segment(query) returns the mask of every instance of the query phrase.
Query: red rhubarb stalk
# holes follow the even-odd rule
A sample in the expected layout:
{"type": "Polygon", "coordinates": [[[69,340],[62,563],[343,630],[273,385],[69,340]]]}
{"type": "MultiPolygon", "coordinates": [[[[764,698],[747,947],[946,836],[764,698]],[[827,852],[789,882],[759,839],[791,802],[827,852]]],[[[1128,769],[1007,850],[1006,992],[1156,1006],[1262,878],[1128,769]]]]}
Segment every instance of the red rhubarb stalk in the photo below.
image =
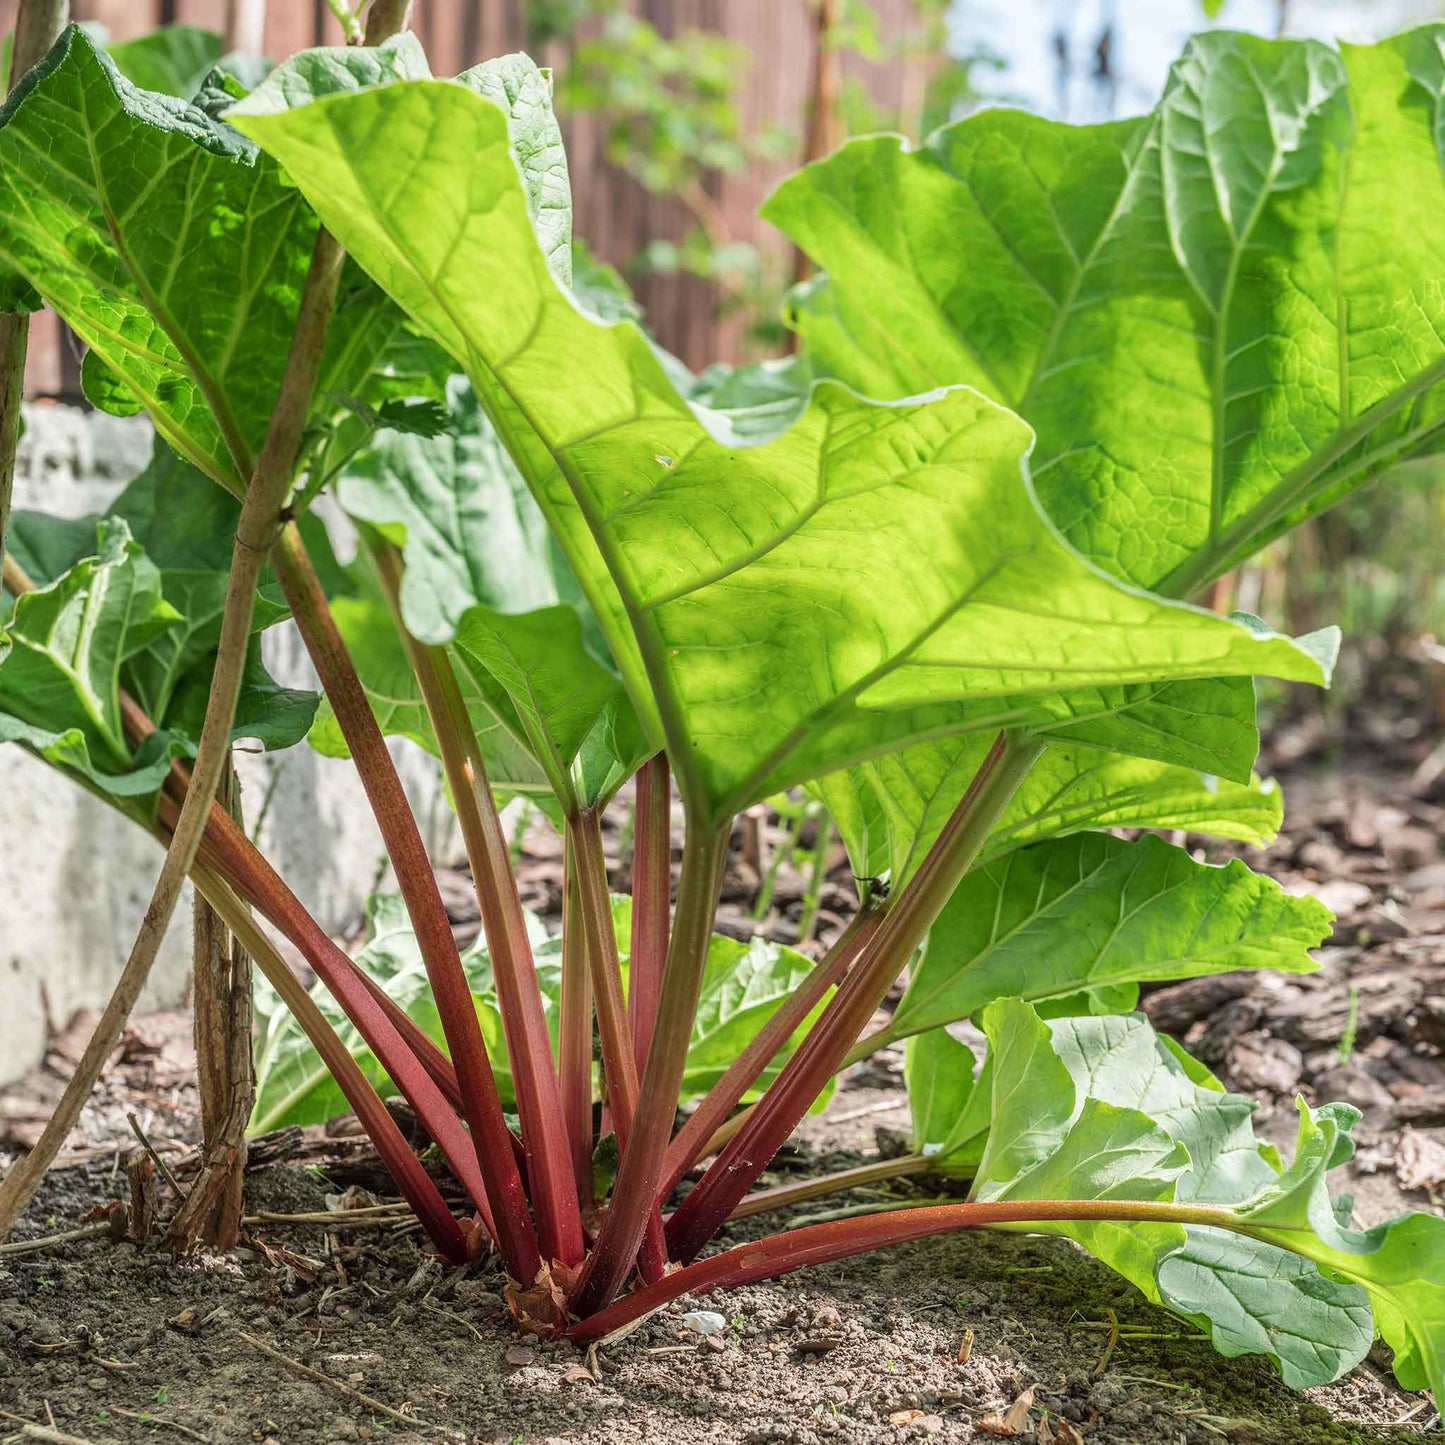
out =
{"type": "Polygon", "coordinates": [[[661,752],[643,764],[636,777],[632,877],[632,908],[629,964],[628,1009],[634,1055],[639,1070],[645,1067],[655,1025],[669,938],[671,873],[671,785],[666,755],[661,752]]]}
{"type": "Polygon", "coordinates": [[[411,918],[463,1095],[463,1106],[495,1221],[497,1243],[511,1277],[522,1287],[532,1287],[541,1272],[542,1262],[494,1077],[459,954],[421,835],[383,738],[295,525],[286,526],[272,554],[273,566],[350,751],[379,826],[411,918]]]}
{"type": "Polygon", "coordinates": [[[819,1020],[740,1129],[670,1219],[667,1231],[670,1257],[690,1262],[738,1205],[841,1064],[979,852],[998,817],[1042,749],[1042,745],[1009,733],[1001,733],[917,873],[893,899],[880,927],[819,1020]]]}
{"type": "Polygon", "coordinates": [[[1181,1224],[1238,1230],[1236,1217],[1225,1209],[1167,1203],[1092,1200],[1086,1201],[1007,1201],[992,1203],[962,1203],[898,1210],[817,1224],[735,1247],[675,1271],[572,1326],[566,1336],[577,1344],[590,1343],[626,1326],[679,1297],[771,1279],[796,1270],[956,1230],[1067,1221],[1104,1221],[1181,1224]]]}
{"type": "Polygon", "coordinates": [[[540,1243],[546,1258],[574,1267],[582,1262],[584,1242],[566,1125],[540,988],[519,893],[510,863],[509,849],[482,754],[450,659],[443,648],[420,643],[407,628],[401,612],[402,556],[396,548],[381,540],[370,548],[398,633],[418,681],[438,745],[471,869],[503,1024],[540,1243]]]}
{"type": "Polygon", "coordinates": [[[262,970],[307,1035],[373,1143],[388,1172],[440,1252],[453,1263],[465,1263],[469,1254],[466,1237],[418,1158],[414,1154],[382,1100],[310,996],[232,890],[204,865],[193,867],[191,877],[211,905],[262,970]]]}
{"type": "MultiPolygon", "coordinates": [[[[630,1147],[639,1093],[639,1081],[624,997],[599,819],[596,812],[588,808],[567,823],[600,1040],[608,1103],[620,1157],[624,1160],[630,1147]]],[[[657,1278],[667,1264],[660,1211],[654,1204],[645,1210],[640,1222],[645,1228],[640,1266],[646,1279],[657,1278]]]]}
{"type": "Polygon", "coordinates": [[[569,827],[565,835],[563,921],[559,1012],[559,1083],[579,1207],[589,1210],[595,1202],[593,1165],[593,1004],[577,866],[569,827]]]}
{"type": "Polygon", "coordinates": [[[690,824],[683,854],[677,904],[652,1045],[638,1095],[638,1107],[611,1198],[592,1253],[568,1304],[573,1313],[584,1316],[607,1305],[621,1286],[633,1264],[649,1222],[655,1216],[658,1185],[683,1078],[693,1022],[696,1015],[730,831],[727,825],[698,830],[690,824]]]}
{"type": "Polygon", "coordinates": [[[833,986],[842,978],[876,932],[883,916],[875,907],[864,906],[798,988],[787,997],[702,1100],[668,1147],[658,1202],[666,1201],[689,1168],[705,1154],[717,1131],[781,1049],[833,986]]]}
{"type": "MultiPolygon", "coordinates": [[[[206,867],[251,901],[303,954],[364,1039],[393,1082],[416,1111],[419,1121],[439,1146],[450,1167],[472,1199],[490,1232],[494,1232],[491,1206],[467,1131],[428,1071],[408,1045],[391,1016],[374,995],[361,972],[317,924],[258,851],[239,849],[234,835],[244,836],[227,814],[230,829],[221,828],[214,817],[201,845],[206,867]]],[[[175,820],[173,799],[163,796],[160,803],[160,820],[168,826],[175,820]]]]}

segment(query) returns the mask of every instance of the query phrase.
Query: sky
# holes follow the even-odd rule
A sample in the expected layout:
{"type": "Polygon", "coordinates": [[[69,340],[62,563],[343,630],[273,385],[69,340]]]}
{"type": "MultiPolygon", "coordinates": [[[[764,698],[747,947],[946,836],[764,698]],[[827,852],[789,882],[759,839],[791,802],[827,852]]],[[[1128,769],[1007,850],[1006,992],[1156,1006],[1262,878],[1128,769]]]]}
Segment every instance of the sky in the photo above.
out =
{"type": "MultiPolygon", "coordinates": [[[[1199,0],[955,0],[950,26],[955,52],[968,53],[982,45],[1006,58],[1007,66],[998,74],[977,76],[982,88],[1002,102],[1023,104],[1046,115],[1082,123],[1109,118],[1111,98],[1093,79],[1098,38],[1107,27],[1112,33],[1110,67],[1118,77],[1112,98],[1112,115],[1122,116],[1148,110],[1160,93],[1170,65],[1191,33],[1210,26],[1199,0]],[[1065,35],[1070,62],[1070,81],[1061,88],[1055,36],[1065,35]]],[[[1372,41],[1423,21],[1445,17],[1445,0],[1288,0],[1287,35],[1372,41]]],[[[1226,0],[1214,25],[1275,35],[1279,18],[1279,0],[1226,0]]]]}

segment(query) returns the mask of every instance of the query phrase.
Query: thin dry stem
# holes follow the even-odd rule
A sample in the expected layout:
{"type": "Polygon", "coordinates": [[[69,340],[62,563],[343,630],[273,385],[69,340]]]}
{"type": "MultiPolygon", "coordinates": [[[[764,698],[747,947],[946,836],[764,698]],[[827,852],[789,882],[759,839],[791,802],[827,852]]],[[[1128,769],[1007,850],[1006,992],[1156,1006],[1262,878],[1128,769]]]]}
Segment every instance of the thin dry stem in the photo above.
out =
{"type": "Polygon", "coordinates": [[[145,984],[186,879],[196,859],[215,795],[230,754],[230,733],[247,657],[256,589],[262,563],[280,527],[280,513],[292,482],[301,436],[319,368],[342,261],[340,246],[324,230],[317,238],[283,378],[265,444],[248,487],[236,533],[215,668],[190,786],[152,895],[125,967],[60,1101],[35,1147],[13,1165],[0,1187],[0,1239],[7,1236],[70,1133],[145,984]]]}

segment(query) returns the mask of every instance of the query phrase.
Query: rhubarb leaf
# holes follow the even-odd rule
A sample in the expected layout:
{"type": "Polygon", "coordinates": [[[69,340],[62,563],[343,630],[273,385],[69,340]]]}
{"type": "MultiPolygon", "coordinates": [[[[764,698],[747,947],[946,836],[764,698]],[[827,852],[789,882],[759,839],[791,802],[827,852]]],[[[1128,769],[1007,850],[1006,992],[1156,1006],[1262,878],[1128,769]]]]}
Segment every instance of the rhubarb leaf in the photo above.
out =
{"type": "Polygon", "coordinates": [[[579,612],[562,605],[510,616],[478,606],[463,615],[452,648],[457,664],[481,694],[488,696],[497,715],[509,719],[565,812],[605,804],[653,751],[618,676],[589,650],[579,612]]]}
{"type": "Polygon", "coordinates": [[[375,46],[320,47],[303,52],[286,65],[276,67],[245,97],[247,109],[255,113],[278,113],[326,96],[398,80],[431,79],[431,72],[422,43],[414,33],[406,29],[375,46]]]}
{"type": "MultiPolygon", "coordinates": [[[[0,712],[31,728],[65,739],[65,753],[73,758],[82,744],[94,773],[116,775],[131,771],[132,755],[122,724],[117,683],[123,664],[177,625],[180,616],[163,598],[159,571],[133,539],[126,524],[118,519],[101,522],[97,554],[79,561],[52,583],[17,599],[0,635],[0,712]]],[[[33,743],[33,734],[15,740],[33,743]]]]}
{"type": "Polygon", "coordinates": [[[1330,911],[1312,897],[1294,897],[1238,859],[1220,867],[1195,862],[1188,853],[1147,834],[1133,843],[1104,833],[1081,833],[1013,852],[969,873],[938,916],[888,1030],[899,1038],[967,1018],[999,996],[1019,996],[1041,1008],[1080,993],[1251,968],[1307,973],[1319,967],[1308,953],[1329,935],[1330,911]]]}
{"type": "Polygon", "coordinates": [[[296,190],[284,183],[276,166],[230,128],[174,98],[139,90],[74,26],[18,85],[0,113],[0,259],[24,275],[151,415],[162,436],[184,457],[233,492],[242,489],[265,435],[286,357],[316,224],[296,190]]]}
{"type": "MultiPolygon", "coordinates": [[[[309,690],[284,687],[271,676],[262,659],[259,639],[253,637],[249,646],[231,729],[231,740],[259,742],[269,752],[293,747],[309,735],[322,695],[309,690]]],[[[193,755],[200,739],[214,672],[215,653],[210,653],[181,677],[163,719],[164,727],[193,755]]]]}
{"type": "Polygon", "coordinates": [[[434,438],[404,433],[384,434],[346,470],[337,492],[342,506],[356,519],[374,526],[401,546],[406,564],[400,593],[403,617],[415,637],[433,644],[451,643],[456,664],[533,757],[565,812],[607,801],[652,750],[609,659],[593,618],[519,475],[464,380],[455,377],[447,390],[452,426],[434,438]]]}
{"type": "Polygon", "coordinates": [[[1190,41],[1153,113],[1135,120],[1079,127],[996,108],[943,128],[915,151],[895,137],[863,137],[785,181],[763,208],[828,274],[797,297],[793,315],[816,366],[878,397],[905,397],[938,385],[966,382],[1019,411],[1039,435],[1032,470],[1044,506],[1074,545],[1113,574],[1182,596],[1404,457],[1437,451],[1445,440],[1445,301],[1436,279],[1445,235],[1445,185],[1438,125],[1445,80],[1439,25],[1362,48],[1211,32],[1190,41]]]}
{"type": "MultiPolygon", "coordinates": [[[[682,1092],[686,1098],[704,1095],[722,1076],[774,1012],[801,984],[813,969],[813,961],[791,949],[756,937],[746,943],[721,935],[714,935],[709,949],[700,998],[690,1040],[682,1092]]],[[[808,1032],[830,995],[831,991],[779,1051],[744,1098],[750,1103],[773,1078],[808,1032]]]]}
{"type": "MultiPolygon", "coordinates": [[[[1259,845],[1272,840],[1282,819],[1281,793],[1273,781],[1226,782],[1195,770],[1088,748],[1062,745],[1049,748],[1025,778],[986,842],[980,862],[998,858],[1021,846],[1086,829],[1140,826],[1187,830],[1259,845]]],[[[821,778],[813,786],[835,819],[859,877],[889,875],[892,886],[900,886],[915,870],[961,798],[986,753],[989,739],[974,734],[924,743],[821,778]]]]}
{"type": "MultiPolygon", "coordinates": [[[[184,755],[198,742],[219,636],[239,505],[157,439],[150,463],[116,498],[105,517],[67,521],[29,512],[16,513],[11,538],[17,559],[35,583],[50,583],[96,552],[97,529],[118,521],[127,528],[146,561],[158,570],[162,598],[175,612],[174,622],[124,661],[116,680],[160,728],[172,736],[173,750],[184,755]]],[[[270,677],[254,644],[243,677],[232,737],[255,739],[270,749],[290,747],[305,737],[317,704],[316,693],[282,687],[270,677]]],[[[289,615],[278,585],[267,569],[254,601],[253,630],[259,632],[289,615]]],[[[63,719],[52,715],[50,726],[63,729],[63,719]]]]}
{"type": "Polygon", "coordinates": [[[1278,1178],[1252,1134],[1249,1103],[1199,1083],[1141,1017],[1041,1020],[1028,1004],[1008,999],[988,1006],[983,1015],[991,1050],[983,1073],[991,1080],[992,1118],[971,1194],[977,1199],[1105,1199],[1228,1205],[1217,1212],[1224,1229],[1153,1220],[1039,1222],[1020,1227],[1072,1237],[1155,1300],[1205,1326],[1225,1354],[1262,1353],[1273,1358],[1288,1383],[1300,1388],[1334,1379],[1361,1360],[1373,1334],[1365,1291],[1322,1273],[1311,1260],[1319,1257],[1297,1237],[1279,1249],[1246,1223],[1254,1214],[1247,1201],[1287,1194],[1290,1175],[1278,1178]]]}
{"type": "MultiPolygon", "coordinates": [[[[122,518],[160,573],[163,597],[180,615],[180,623],[155,640],[129,664],[126,680],[130,690],[153,720],[166,720],[173,695],[187,673],[213,654],[218,643],[240,504],[210,484],[198,471],[157,438],[149,466],[116,498],[107,515],[122,518]]],[[[257,632],[289,616],[279,585],[267,570],[255,599],[252,626],[257,632]]]]}
{"type": "Polygon", "coordinates": [[[456,377],[446,391],[452,425],[435,438],[387,431],[346,467],[337,487],[338,502],[354,519],[376,526],[402,547],[406,566],[400,601],[408,628],[421,642],[450,642],[465,611],[477,605],[512,614],[558,603],[559,588],[546,527],[523,482],[486,420],[470,386],[456,377]]]}
{"type": "Polygon", "coordinates": [[[953,1137],[975,1091],[975,1060],[972,1050],[940,1027],[907,1039],[904,1074],[911,1114],[913,1150],[918,1153],[945,1157],[956,1154],[963,1143],[953,1137]]]}
{"type": "MultiPolygon", "coordinates": [[[[902,708],[922,701],[970,704],[1098,686],[1265,672],[1320,683],[1320,661],[1285,639],[1253,637],[1241,625],[1116,586],[1064,546],[1036,508],[1021,469],[1031,438],[1016,419],[966,389],[886,407],[824,382],[791,428],[768,439],[731,433],[724,413],[696,411],[681,395],[645,337],[629,322],[606,326],[583,314],[547,268],[501,110],[460,84],[410,82],[327,98],[280,114],[250,114],[244,101],[228,117],[277,158],[351,254],[465,367],[590,599],[646,728],[667,743],[681,791],[699,818],[724,816],[761,794],[792,752],[842,708],[902,708]]],[[[892,748],[909,741],[884,717],[878,731],[892,748]]]]}
{"type": "Polygon", "coordinates": [[[220,34],[193,25],[170,23],[150,34],[106,46],[106,52],[124,77],[140,89],[161,93],[187,101],[194,98],[202,83],[225,54],[225,39],[220,34]]]}
{"type": "Polygon", "coordinates": [[[1347,1130],[1358,1118],[1357,1112],[1342,1105],[1311,1110],[1301,1102],[1296,1154],[1292,1167],[1241,1213],[1252,1235],[1304,1255],[1331,1273],[1361,1285],[1371,1298],[1377,1329],[1394,1351],[1396,1379],[1408,1389],[1430,1389],[1438,1401],[1445,1397],[1445,1219],[1432,1214],[1413,1213],[1360,1232],[1341,1223],[1327,1188],[1327,1172],[1351,1152],[1347,1130]]]}

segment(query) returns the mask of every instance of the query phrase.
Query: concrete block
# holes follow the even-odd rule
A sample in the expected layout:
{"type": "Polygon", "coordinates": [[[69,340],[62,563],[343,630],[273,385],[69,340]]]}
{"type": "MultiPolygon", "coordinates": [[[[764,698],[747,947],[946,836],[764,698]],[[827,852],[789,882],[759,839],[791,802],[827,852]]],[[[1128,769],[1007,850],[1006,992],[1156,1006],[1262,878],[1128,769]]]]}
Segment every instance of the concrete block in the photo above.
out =
{"type": "MultiPolygon", "coordinates": [[[[0,751],[0,1083],[21,1075],[43,1057],[48,1023],[60,1026],[76,1008],[103,1005],[123,964],[152,888],[162,851],[133,824],[15,746],[0,751]]],[[[357,924],[366,895],[377,886],[394,886],[374,821],[350,762],[322,758],[304,744],[281,754],[237,754],[247,819],[261,819],[258,841],[277,869],[326,929],[338,934],[357,924]]],[[[15,505],[74,517],[99,512],[146,463],[152,446],[149,423],[59,406],[26,406],[26,430],[17,460],[15,505]]],[[[434,857],[450,859],[456,852],[454,825],[434,760],[400,739],[392,749],[434,857]]],[[[190,963],[189,896],[179,910],[140,1003],[142,1010],[184,1000],[190,963]]],[[[316,686],[300,639],[289,623],[271,630],[262,642],[271,671],[285,686],[316,686]]]]}

